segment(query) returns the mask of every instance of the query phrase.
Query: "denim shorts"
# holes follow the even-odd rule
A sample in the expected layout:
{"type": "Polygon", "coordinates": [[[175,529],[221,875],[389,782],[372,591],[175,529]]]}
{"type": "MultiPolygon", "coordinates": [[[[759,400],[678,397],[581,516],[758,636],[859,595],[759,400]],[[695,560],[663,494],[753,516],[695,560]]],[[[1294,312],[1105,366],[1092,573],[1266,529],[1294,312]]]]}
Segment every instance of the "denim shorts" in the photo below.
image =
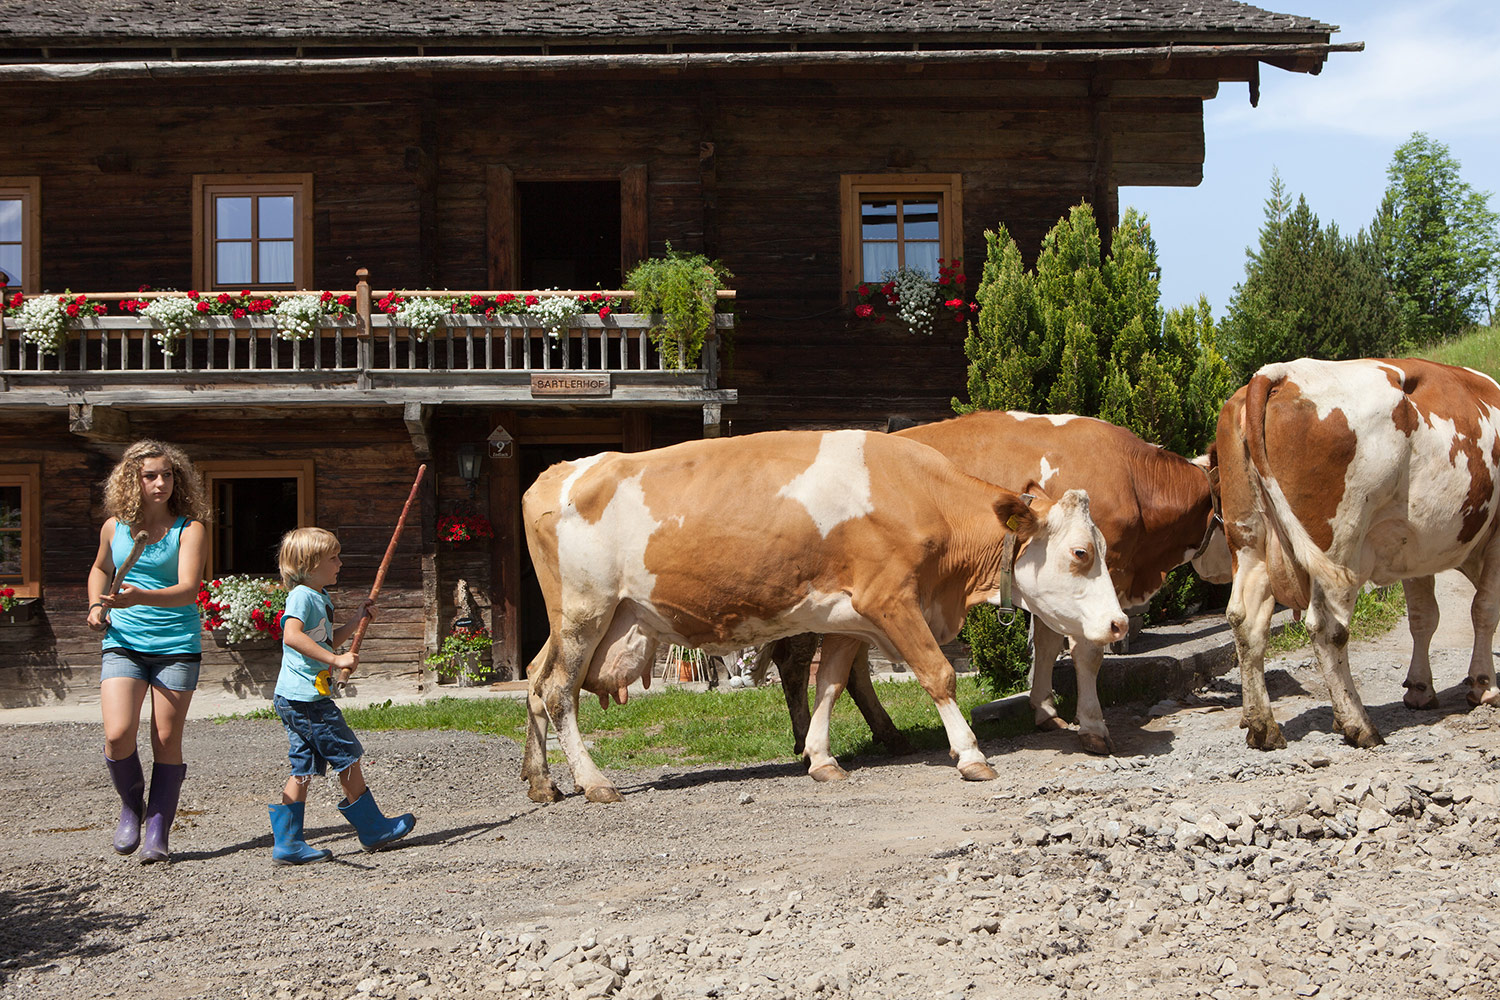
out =
{"type": "Polygon", "coordinates": [[[340,775],[364,756],[362,744],[345,720],[336,702],[330,698],[307,702],[290,700],[275,694],[272,706],[283,723],[289,738],[289,756],[292,776],[324,775],[329,765],[340,775]]]}
{"type": "Polygon", "coordinates": [[[102,656],[101,681],[120,677],[145,681],[156,687],[179,692],[195,691],[198,685],[202,654],[191,653],[153,654],[120,648],[104,649],[102,656]]]}

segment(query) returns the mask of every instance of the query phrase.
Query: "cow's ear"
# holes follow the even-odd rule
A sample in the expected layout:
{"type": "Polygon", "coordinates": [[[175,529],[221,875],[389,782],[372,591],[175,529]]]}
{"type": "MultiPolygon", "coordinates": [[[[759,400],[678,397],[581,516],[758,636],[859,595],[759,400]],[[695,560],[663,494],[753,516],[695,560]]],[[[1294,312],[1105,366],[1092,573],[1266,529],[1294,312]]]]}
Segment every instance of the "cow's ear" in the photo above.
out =
{"type": "Polygon", "coordinates": [[[1050,503],[1053,499],[1042,487],[1035,479],[1030,479],[1027,483],[1024,489],[1020,491],[1022,495],[1030,496],[1034,498],[1038,497],[1050,503]]]}
{"type": "Polygon", "coordinates": [[[1002,525],[1022,539],[1029,539],[1036,534],[1039,524],[1037,516],[1022,495],[1007,493],[996,500],[995,507],[996,514],[1002,525]]]}

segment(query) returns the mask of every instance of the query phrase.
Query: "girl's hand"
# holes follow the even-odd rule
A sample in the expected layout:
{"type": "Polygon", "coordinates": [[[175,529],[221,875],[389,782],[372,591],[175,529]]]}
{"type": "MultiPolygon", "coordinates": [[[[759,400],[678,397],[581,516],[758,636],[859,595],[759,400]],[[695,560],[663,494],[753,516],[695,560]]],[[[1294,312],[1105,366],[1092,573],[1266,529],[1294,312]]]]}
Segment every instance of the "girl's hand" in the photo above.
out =
{"type": "Polygon", "coordinates": [[[139,588],[127,584],[116,595],[104,595],[100,600],[103,606],[108,609],[126,608],[142,604],[141,596],[142,592],[139,588]]]}
{"type": "Polygon", "coordinates": [[[103,631],[108,627],[105,618],[105,611],[102,603],[97,602],[89,608],[87,619],[87,623],[90,628],[95,631],[103,631]]]}

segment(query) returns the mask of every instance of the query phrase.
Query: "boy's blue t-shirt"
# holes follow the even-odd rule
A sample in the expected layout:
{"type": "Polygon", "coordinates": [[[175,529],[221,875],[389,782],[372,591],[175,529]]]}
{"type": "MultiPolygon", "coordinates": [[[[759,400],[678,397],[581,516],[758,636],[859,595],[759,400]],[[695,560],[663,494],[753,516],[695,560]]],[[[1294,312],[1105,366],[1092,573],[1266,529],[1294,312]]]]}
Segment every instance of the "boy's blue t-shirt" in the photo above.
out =
{"type": "MultiPolygon", "coordinates": [[[[300,620],[304,632],[326,650],[333,651],[332,638],[333,631],[331,603],[325,592],[314,590],[304,585],[298,585],[288,594],[283,620],[294,618],[300,620]]],[[[274,694],[292,701],[317,701],[329,697],[317,691],[313,678],[327,668],[325,664],[309,658],[283,642],[283,653],[281,667],[274,694]]]]}

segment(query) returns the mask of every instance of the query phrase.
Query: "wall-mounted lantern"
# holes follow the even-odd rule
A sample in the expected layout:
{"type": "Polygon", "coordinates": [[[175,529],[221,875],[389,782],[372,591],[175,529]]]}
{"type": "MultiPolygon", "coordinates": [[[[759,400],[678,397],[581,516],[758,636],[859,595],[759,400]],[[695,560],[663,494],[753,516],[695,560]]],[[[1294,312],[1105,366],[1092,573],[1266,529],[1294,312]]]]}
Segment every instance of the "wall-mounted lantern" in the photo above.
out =
{"type": "Polygon", "coordinates": [[[467,443],[458,447],[457,452],[459,475],[464,479],[468,486],[470,500],[474,499],[477,491],[477,485],[481,472],[481,461],[484,453],[478,445],[467,443]]]}

